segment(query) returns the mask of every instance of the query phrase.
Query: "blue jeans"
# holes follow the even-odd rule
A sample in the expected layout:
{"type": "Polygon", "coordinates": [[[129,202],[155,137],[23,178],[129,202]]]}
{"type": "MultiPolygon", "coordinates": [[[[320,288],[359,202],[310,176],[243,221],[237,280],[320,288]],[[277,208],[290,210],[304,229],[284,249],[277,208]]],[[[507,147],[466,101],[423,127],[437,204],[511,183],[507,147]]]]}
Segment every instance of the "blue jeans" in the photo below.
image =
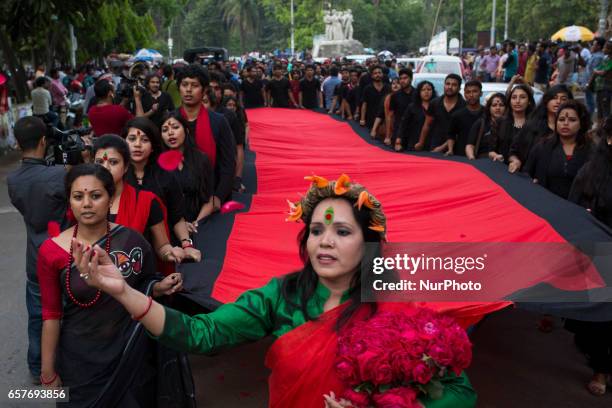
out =
{"type": "Polygon", "coordinates": [[[595,112],[596,103],[595,102],[595,94],[591,91],[587,89],[586,91],[585,89],[585,99],[586,105],[588,110],[591,115],[595,112]]]}
{"type": "Polygon", "coordinates": [[[41,364],[41,345],[42,323],[42,310],[40,290],[39,284],[28,279],[26,283],[26,303],[28,314],[28,345],[27,360],[29,369],[32,375],[37,377],[40,376],[41,364]]]}

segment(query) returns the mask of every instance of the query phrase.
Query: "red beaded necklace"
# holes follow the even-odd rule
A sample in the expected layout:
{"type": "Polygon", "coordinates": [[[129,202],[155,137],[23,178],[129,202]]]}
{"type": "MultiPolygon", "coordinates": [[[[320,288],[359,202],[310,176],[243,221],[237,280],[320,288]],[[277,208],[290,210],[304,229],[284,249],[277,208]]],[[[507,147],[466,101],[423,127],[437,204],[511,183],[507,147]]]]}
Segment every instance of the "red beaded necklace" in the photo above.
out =
{"type": "MultiPolygon", "coordinates": [[[[79,302],[72,292],[70,285],[70,280],[71,266],[74,261],[73,254],[73,246],[71,241],[70,249],[65,282],[66,289],[68,296],[71,300],[74,303],[78,306],[84,308],[88,308],[94,305],[99,299],[101,295],[101,290],[97,290],[96,294],[92,300],[86,303],[79,302]]],[[[111,241],[110,236],[110,223],[107,223],[107,232],[105,249],[108,255],[110,253],[110,245],[111,241]]],[[[78,229],[78,223],[74,227],[73,237],[75,240],[77,235],[78,229]]]]}

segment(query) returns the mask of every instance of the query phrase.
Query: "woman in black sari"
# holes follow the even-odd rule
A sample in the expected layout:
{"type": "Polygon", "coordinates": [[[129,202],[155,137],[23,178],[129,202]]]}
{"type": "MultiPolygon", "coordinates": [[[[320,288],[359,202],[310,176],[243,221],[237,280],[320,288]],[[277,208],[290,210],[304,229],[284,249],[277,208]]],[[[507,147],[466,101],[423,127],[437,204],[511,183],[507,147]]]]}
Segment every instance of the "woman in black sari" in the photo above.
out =
{"type": "Polygon", "coordinates": [[[436,96],[435,88],[431,82],[425,80],[420,82],[416,88],[414,102],[408,106],[401,119],[399,131],[396,133],[396,137],[394,141],[394,147],[395,151],[399,151],[406,149],[410,151],[415,151],[414,146],[418,141],[421,130],[425,121],[426,113],[430,103],[436,96]]]}
{"type": "Polygon", "coordinates": [[[197,225],[213,213],[212,195],[214,186],[214,176],[212,166],[207,156],[196,147],[194,137],[190,132],[188,123],[180,114],[174,113],[164,118],[161,130],[161,135],[164,145],[164,150],[181,152],[182,159],[177,168],[176,173],[178,174],[179,186],[184,197],[184,212],[189,232],[197,232],[197,225]]]}
{"type": "MultiPolygon", "coordinates": [[[[591,160],[582,168],[574,180],[570,194],[568,199],[586,208],[595,217],[612,229],[612,116],[608,116],[599,131],[600,140],[591,160]]],[[[612,374],[612,321],[602,322],[590,322],[567,319],[565,324],[565,328],[575,333],[575,341],[580,350],[587,356],[589,366],[593,371],[593,376],[587,385],[588,391],[597,396],[603,396],[606,392],[607,380],[612,374]]]]}
{"type": "Polygon", "coordinates": [[[535,145],[530,154],[524,170],[534,181],[560,197],[567,199],[574,179],[582,167],[589,161],[592,151],[589,135],[590,123],[589,113],[584,105],[578,102],[571,100],[560,106],[556,116],[555,132],[551,138],[541,143],[535,145]]]}
{"type": "Polygon", "coordinates": [[[525,126],[524,131],[519,133],[517,138],[513,141],[510,150],[510,156],[516,156],[522,164],[527,162],[529,153],[535,145],[552,137],[554,133],[556,116],[558,110],[561,105],[566,102],[574,99],[571,91],[566,85],[555,85],[546,91],[537,107],[528,120],[525,126]]]}
{"type": "Polygon", "coordinates": [[[125,181],[138,190],[150,191],[160,198],[166,207],[169,227],[171,234],[171,240],[174,245],[180,245],[185,252],[186,257],[198,262],[202,258],[199,250],[194,248],[185,219],[184,206],[184,198],[180,186],[178,173],[174,171],[168,171],[161,168],[157,161],[162,149],[162,142],[159,130],[151,120],[139,116],[127,122],[123,136],[127,142],[130,152],[130,166],[125,176],[125,181]]]}
{"type": "Polygon", "coordinates": [[[88,246],[99,245],[106,249],[128,284],[140,291],[154,296],[171,295],[182,288],[181,274],[175,273],[159,281],[155,272],[153,251],[147,241],[138,233],[125,227],[107,221],[114,185],[112,175],[102,165],[86,164],[71,168],[66,177],[66,194],[77,224],[57,236],[46,240],[40,248],[37,271],[40,284],[43,313],[41,384],[51,387],[62,385],[70,388],[70,407],[150,407],[156,404],[156,371],[155,348],[142,329],[112,297],[91,288],[82,280],[74,266],[74,252],[83,250],[74,243],[75,239],[84,240],[88,246]]]}
{"type": "Polygon", "coordinates": [[[489,96],[486,102],[484,116],[476,121],[473,125],[470,131],[466,148],[466,157],[471,160],[478,158],[489,158],[494,161],[502,161],[503,157],[495,152],[492,144],[494,137],[498,130],[499,124],[503,117],[506,110],[506,102],[505,95],[501,93],[496,93],[489,96]]]}

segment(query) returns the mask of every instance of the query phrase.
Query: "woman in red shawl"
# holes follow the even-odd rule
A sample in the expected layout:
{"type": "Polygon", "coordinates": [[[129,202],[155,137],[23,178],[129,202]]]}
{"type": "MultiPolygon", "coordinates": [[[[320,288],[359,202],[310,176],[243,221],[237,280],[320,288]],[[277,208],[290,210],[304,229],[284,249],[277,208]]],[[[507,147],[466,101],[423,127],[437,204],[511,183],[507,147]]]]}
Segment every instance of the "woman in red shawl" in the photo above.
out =
{"type": "MultiPolygon", "coordinates": [[[[303,220],[305,226],[300,235],[300,252],[304,265],[302,269],[285,277],[272,279],[265,287],[245,292],[236,302],[223,305],[213,312],[191,317],[161,305],[125,285],[119,272],[100,248],[86,248],[77,242],[79,271],[87,282],[113,296],[163,344],[172,348],[197,353],[205,353],[243,342],[256,340],[268,335],[278,337],[266,356],[266,364],[272,371],[269,381],[270,407],[340,407],[331,392],[340,396],[345,390],[334,369],[339,331],[353,319],[366,319],[378,310],[387,310],[395,304],[361,303],[361,263],[372,261],[372,247],[379,254],[386,230],[386,220],[379,202],[360,185],[351,182],[347,175],[343,175],[336,181],[329,182],[321,177],[309,177],[313,183],[306,195],[297,203],[291,203],[289,221],[303,220]]],[[[458,376],[451,373],[444,378],[444,394],[439,400],[421,396],[420,404],[427,407],[474,407],[476,395],[464,373],[458,376]]],[[[464,327],[474,321],[464,317],[460,322],[464,327]]]]}

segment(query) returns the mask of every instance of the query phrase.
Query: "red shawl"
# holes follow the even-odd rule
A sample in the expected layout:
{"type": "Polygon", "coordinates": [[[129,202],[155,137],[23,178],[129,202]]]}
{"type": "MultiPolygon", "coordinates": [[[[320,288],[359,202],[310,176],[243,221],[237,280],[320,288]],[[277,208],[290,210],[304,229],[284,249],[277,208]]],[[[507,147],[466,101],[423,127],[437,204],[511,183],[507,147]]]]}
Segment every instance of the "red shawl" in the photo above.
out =
{"type": "MultiPolygon", "coordinates": [[[[196,121],[195,135],[195,141],[197,146],[202,152],[206,154],[210,161],[213,169],[215,168],[216,160],[216,143],[212,132],[208,110],[206,109],[204,105],[201,105],[196,121]]],[[[179,111],[183,117],[187,118],[186,112],[182,106],[179,111]]]]}
{"type": "MultiPolygon", "coordinates": [[[[142,235],[146,228],[153,200],[157,201],[162,209],[166,233],[169,239],[170,235],[167,219],[167,209],[163,203],[154,193],[143,190],[138,191],[129,184],[124,182],[120,198],[119,208],[116,219],[116,223],[137,231],[142,235]]],[[[158,259],[158,270],[166,275],[174,272],[174,264],[158,259]]]]}
{"type": "MultiPolygon", "coordinates": [[[[338,336],[335,330],[336,321],[348,303],[345,303],[321,315],[318,320],[305,323],[279,337],[271,346],[266,356],[265,365],[272,370],[269,379],[269,407],[274,408],[299,407],[301,408],[320,407],[324,405],[323,395],[333,391],[337,395],[341,395],[345,388],[336,375],[333,364],[336,357],[338,336]]],[[[460,325],[465,328],[477,322],[483,315],[507,306],[507,302],[486,303],[463,303],[458,310],[449,310],[448,314],[457,320],[460,325]]],[[[377,311],[387,311],[412,309],[413,305],[405,303],[380,303],[377,311]]],[[[444,311],[448,307],[443,303],[416,304],[439,311],[444,311]]],[[[368,315],[370,309],[363,307],[351,319],[362,319],[368,315]]]]}

